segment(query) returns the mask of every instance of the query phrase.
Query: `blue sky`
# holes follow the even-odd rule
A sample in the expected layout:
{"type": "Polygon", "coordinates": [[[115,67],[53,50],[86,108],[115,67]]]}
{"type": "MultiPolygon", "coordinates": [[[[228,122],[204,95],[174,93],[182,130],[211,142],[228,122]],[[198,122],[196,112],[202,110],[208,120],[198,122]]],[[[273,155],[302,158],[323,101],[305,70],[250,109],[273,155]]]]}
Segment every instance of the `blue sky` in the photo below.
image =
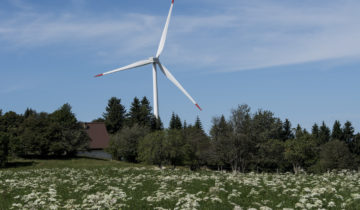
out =
{"type": "MultiPolygon", "coordinates": [[[[203,109],[202,113],[169,81],[162,75],[158,74],[160,115],[166,127],[173,111],[189,123],[193,123],[199,114],[206,130],[210,129],[212,117],[223,114],[228,117],[232,108],[245,103],[255,111],[260,108],[273,111],[281,119],[289,118],[294,127],[299,123],[309,130],[314,122],[319,123],[324,120],[331,128],[334,120],[351,121],[356,130],[360,132],[360,101],[358,94],[360,87],[360,22],[360,2],[353,0],[338,1],[334,0],[305,1],[283,0],[228,1],[208,0],[176,0],[167,40],[161,60],[203,109]]],[[[27,107],[40,111],[52,112],[65,103],[70,103],[78,119],[82,121],[90,121],[101,116],[110,97],[117,96],[128,109],[133,98],[147,96],[152,102],[152,76],[151,67],[147,66],[95,79],[94,75],[155,55],[171,0],[106,1],[84,0],[23,1],[19,0],[2,0],[0,4],[0,108],[4,112],[12,110],[22,114],[27,107]]]]}

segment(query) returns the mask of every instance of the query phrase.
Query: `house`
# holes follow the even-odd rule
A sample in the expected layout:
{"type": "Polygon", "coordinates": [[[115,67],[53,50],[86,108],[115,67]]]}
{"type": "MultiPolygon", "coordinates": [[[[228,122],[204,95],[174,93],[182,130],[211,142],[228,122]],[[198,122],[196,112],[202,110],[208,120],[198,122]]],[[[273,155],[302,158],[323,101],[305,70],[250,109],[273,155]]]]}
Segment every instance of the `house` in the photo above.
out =
{"type": "Polygon", "coordinates": [[[91,140],[90,142],[89,149],[88,151],[81,151],[76,155],[81,156],[97,158],[106,159],[111,159],[111,155],[104,150],[109,146],[110,138],[108,133],[106,129],[105,123],[101,122],[93,122],[91,123],[83,123],[83,126],[91,140]]]}

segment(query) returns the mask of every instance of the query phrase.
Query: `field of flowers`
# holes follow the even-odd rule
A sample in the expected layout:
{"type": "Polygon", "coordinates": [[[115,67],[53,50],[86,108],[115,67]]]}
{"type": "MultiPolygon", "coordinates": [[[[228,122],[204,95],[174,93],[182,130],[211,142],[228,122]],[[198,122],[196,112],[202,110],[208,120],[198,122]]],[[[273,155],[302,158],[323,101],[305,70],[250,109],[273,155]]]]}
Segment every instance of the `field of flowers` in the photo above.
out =
{"type": "Polygon", "coordinates": [[[296,175],[288,173],[284,174],[258,174],[254,173],[238,174],[209,171],[192,172],[184,169],[173,170],[148,167],[106,165],[94,167],[44,167],[40,168],[30,167],[0,170],[0,209],[239,209],[336,209],[360,209],[360,173],[347,171],[332,172],[321,175],[300,174],[296,175]]]}

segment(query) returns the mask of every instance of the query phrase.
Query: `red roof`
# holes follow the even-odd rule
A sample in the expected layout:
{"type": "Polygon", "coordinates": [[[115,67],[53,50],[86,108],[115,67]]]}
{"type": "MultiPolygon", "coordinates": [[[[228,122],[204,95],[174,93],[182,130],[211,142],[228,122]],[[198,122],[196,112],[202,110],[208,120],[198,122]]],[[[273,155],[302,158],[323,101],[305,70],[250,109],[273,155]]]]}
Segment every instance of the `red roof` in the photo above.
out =
{"type": "Polygon", "coordinates": [[[108,147],[109,145],[109,137],[105,124],[100,122],[95,122],[97,123],[85,123],[86,129],[86,131],[89,136],[91,140],[90,145],[90,149],[103,149],[108,147]]]}

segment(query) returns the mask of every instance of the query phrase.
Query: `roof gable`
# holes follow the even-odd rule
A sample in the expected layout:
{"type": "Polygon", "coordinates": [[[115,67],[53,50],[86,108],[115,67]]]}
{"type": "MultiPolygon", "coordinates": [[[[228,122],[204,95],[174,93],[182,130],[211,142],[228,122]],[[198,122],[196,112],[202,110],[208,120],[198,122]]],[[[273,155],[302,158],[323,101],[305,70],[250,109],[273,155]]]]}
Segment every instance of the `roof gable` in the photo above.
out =
{"type": "Polygon", "coordinates": [[[108,147],[110,139],[104,123],[100,122],[95,122],[97,123],[85,123],[85,128],[87,133],[91,140],[90,145],[90,149],[103,149],[108,147]]]}

